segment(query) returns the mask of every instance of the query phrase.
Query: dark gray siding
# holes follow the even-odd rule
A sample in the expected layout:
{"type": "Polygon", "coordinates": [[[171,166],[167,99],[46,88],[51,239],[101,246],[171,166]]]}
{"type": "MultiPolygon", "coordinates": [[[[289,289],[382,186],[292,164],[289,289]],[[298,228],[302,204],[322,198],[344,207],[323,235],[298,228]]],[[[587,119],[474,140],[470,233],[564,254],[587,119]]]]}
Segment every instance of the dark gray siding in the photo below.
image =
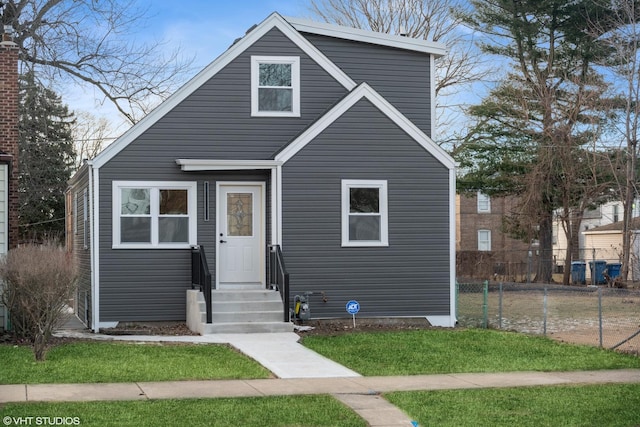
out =
{"type": "Polygon", "coordinates": [[[87,210],[89,210],[89,168],[85,165],[74,178],[73,184],[70,188],[72,202],[76,208],[71,211],[78,213],[73,219],[73,229],[67,231],[73,234],[73,247],[71,248],[75,262],[77,262],[79,270],[79,275],[78,288],[75,297],[77,301],[77,314],[79,318],[89,326],[91,322],[91,225],[89,218],[90,212],[85,211],[84,195],[86,190],[87,204],[87,210]]]}
{"type": "Polygon", "coordinates": [[[177,158],[254,159],[269,159],[279,149],[290,141],[340,98],[346,94],[346,90],[288,39],[275,29],[267,34],[161,119],[136,141],[122,151],[118,157],[131,156],[125,167],[138,167],[134,160],[142,156],[154,162],[165,162],[168,167],[177,158]],[[251,106],[250,59],[252,55],[301,56],[301,117],[251,117],[251,106]]]}
{"type": "Polygon", "coordinates": [[[404,114],[426,134],[431,136],[431,128],[430,55],[417,52],[312,34],[302,34],[357,83],[366,82],[370,85],[404,114]]]}
{"type": "Polygon", "coordinates": [[[312,317],[346,317],[345,305],[348,300],[356,299],[361,303],[361,316],[405,316],[448,315],[450,306],[449,235],[449,171],[366,100],[361,100],[283,166],[283,248],[286,265],[291,275],[292,296],[305,291],[324,292],[327,302],[317,295],[311,297],[312,317]],[[372,179],[388,181],[389,247],[365,248],[341,247],[341,179],[372,179]]]}
{"type": "MultiPolygon", "coordinates": [[[[112,249],[112,206],[111,197],[113,180],[182,181],[197,181],[197,197],[198,243],[204,246],[211,273],[215,278],[216,198],[216,181],[257,181],[266,182],[271,173],[266,171],[217,173],[163,173],[161,169],[155,171],[144,168],[137,170],[128,170],[116,167],[122,162],[115,158],[108,167],[101,168],[100,181],[100,227],[100,321],[182,321],[186,319],[186,290],[191,288],[191,255],[188,249],[167,250],[163,249],[112,249]],[[204,220],[204,181],[209,182],[209,221],[204,220]]],[[[267,185],[267,198],[270,190],[267,185]]]]}

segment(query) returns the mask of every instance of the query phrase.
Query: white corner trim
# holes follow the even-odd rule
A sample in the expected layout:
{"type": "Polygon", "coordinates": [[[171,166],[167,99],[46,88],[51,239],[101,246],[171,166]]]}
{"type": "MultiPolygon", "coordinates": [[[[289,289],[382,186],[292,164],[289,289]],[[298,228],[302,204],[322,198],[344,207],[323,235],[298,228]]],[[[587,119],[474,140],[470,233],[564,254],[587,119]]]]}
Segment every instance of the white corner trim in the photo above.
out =
{"type": "Polygon", "coordinates": [[[447,54],[448,50],[445,44],[424,40],[378,32],[324,23],[315,22],[310,20],[291,17],[284,17],[297,31],[363,42],[426,53],[439,57],[447,54]]]}
{"type": "Polygon", "coordinates": [[[450,256],[449,260],[450,282],[450,326],[454,327],[457,321],[456,292],[456,170],[452,168],[449,172],[449,226],[450,230],[449,239],[449,250],[450,256]]]}
{"type": "Polygon", "coordinates": [[[378,93],[366,83],[361,83],[328,112],[308,128],[296,139],[275,156],[275,160],[285,163],[352,107],[358,101],[363,98],[367,99],[377,108],[446,167],[450,169],[455,169],[455,161],[428,136],[378,93]]]}
{"type": "Polygon", "coordinates": [[[249,170],[272,169],[280,166],[282,162],[271,160],[230,160],[208,159],[176,159],[176,163],[181,167],[182,171],[198,171],[243,170],[249,170]]]}
{"type": "Polygon", "coordinates": [[[93,163],[89,163],[88,168],[89,208],[89,212],[90,248],[91,280],[91,328],[93,332],[98,333],[100,328],[100,271],[99,267],[100,263],[99,250],[99,210],[95,207],[100,204],[95,202],[99,200],[99,169],[94,167],[93,163]]]}
{"type": "Polygon", "coordinates": [[[94,158],[93,163],[98,168],[104,165],[123,149],[149,129],[154,124],[214,76],[273,28],[277,28],[312,59],[332,76],[338,82],[348,90],[352,90],[356,84],[346,73],[330,60],[277,13],[272,14],[242,37],[239,41],[229,48],[178,90],[106,148],[94,158]]]}
{"type": "Polygon", "coordinates": [[[455,327],[455,321],[454,316],[426,316],[426,320],[432,325],[430,326],[439,327],[455,327]]]}

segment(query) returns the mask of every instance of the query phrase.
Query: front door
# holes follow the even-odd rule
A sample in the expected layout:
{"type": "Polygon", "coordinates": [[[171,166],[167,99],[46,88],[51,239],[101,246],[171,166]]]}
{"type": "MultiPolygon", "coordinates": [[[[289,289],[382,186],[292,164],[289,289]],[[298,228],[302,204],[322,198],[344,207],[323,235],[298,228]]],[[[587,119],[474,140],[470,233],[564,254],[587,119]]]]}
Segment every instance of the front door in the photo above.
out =
{"type": "Polygon", "coordinates": [[[265,233],[263,184],[243,183],[236,183],[232,184],[220,183],[218,187],[217,232],[218,288],[264,288],[265,266],[265,233]]]}

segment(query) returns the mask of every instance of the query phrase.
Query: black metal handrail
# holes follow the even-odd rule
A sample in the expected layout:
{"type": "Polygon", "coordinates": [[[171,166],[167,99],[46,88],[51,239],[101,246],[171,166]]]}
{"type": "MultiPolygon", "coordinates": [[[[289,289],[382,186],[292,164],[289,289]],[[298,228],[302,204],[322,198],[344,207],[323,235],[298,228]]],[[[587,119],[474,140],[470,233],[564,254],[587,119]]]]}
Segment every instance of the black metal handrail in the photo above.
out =
{"type": "Polygon", "coordinates": [[[191,257],[192,259],[192,289],[196,289],[196,286],[204,295],[206,310],[206,323],[211,324],[212,322],[212,281],[203,245],[196,245],[192,247],[191,257]]]}
{"type": "Polygon", "coordinates": [[[270,269],[269,270],[269,282],[272,287],[274,286],[279,290],[284,306],[284,322],[290,322],[289,293],[289,274],[286,269],[282,252],[279,245],[270,245],[269,260],[270,269]]]}

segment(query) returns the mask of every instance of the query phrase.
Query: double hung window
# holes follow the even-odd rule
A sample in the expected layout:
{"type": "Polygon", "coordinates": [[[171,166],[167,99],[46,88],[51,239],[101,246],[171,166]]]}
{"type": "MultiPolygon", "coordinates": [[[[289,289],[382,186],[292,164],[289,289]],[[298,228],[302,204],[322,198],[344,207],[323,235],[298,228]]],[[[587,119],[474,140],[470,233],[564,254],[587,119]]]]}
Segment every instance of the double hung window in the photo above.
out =
{"type": "Polygon", "coordinates": [[[196,183],[168,182],[138,182],[117,181],[113,182],[113,246],[119,248],[184,248],[196,243],[196,183]]]}
{"type": "Polygon", "coordinates": [[[388,246],[388,220],[387,197],[387,181],[379,180],[342,180],[342,246],[388,246]]]}
{"type": "Polygon", "coordinates": [[[251,72],[252,88],[252,116],[300,116],[300,72],[299,57],[274,57],[252,56],[251,72]]]}

